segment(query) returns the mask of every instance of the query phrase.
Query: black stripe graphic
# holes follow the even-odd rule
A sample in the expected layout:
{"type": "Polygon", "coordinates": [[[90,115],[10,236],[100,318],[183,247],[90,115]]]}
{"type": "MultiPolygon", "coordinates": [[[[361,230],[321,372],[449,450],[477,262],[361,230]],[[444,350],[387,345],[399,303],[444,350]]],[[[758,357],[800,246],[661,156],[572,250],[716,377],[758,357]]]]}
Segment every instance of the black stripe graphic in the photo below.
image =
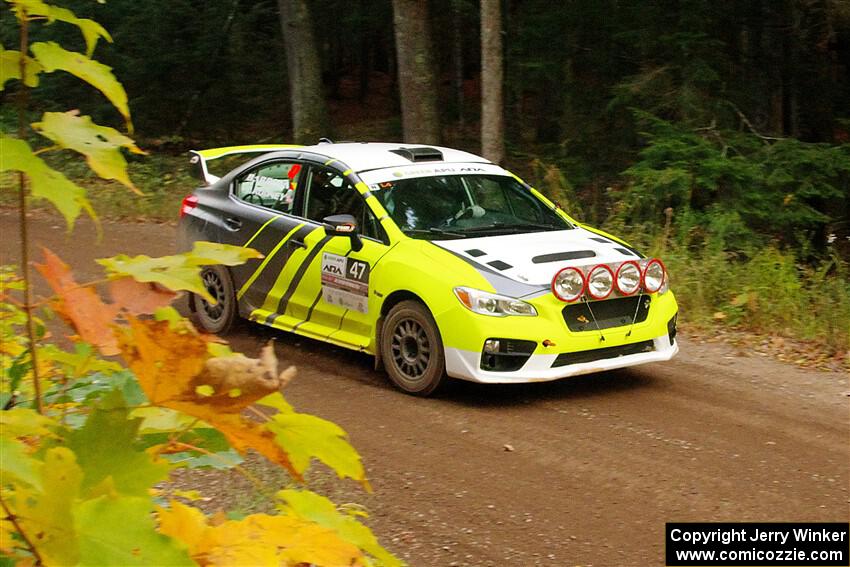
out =
{"type": "Polygon", "coordinates": [[[302,262],[292,279],[285,293],[279,302],[275,312],[268,316],[265,323],[271,325],[279,315],[285,312],[288,303],[309,266],[312,261],[319,252],[332,237],[331,235],[326,235],[322,240],[313,247],[302,262]]]}
{"type": "MultiPolygon", "coordinates": [[[[319,292],[314,300],[311,305],[309,309],[305,320],[300,322],[293,327],[292,331],[296,330],[302,325],[310,321],[312,315],[315,308],[322,296],[323,292],[320,286],[319,292]]],[[[352,250],[350,249],[343,257],[348,257],[352,250]]]]}
{"type": "Polygon", "coordinates": [[[306,318],[302,321],[296,324],[292,329],[293,332],[297,330],[301,326],[309,321],[315,308],[322,296],[322,290],[320,289],[317,295],[311,305],[308,311],[306,318]]]}
{"type": "Polygon", "coordinates": [[[338,326],[336,330],[327,335],[326,339],[328,339],[334,334],[340,331],[344,320],[346,316],[350,310],[346,309],[342,315],[339,322],[338,326]]]}
{"type": "MultiPolygon", "coordinates": [[[[285,268],[295,249],[292,245],[292,241],[303,241],[309,234],[318,229],[315,225],[305,224],[294,233],[289,239],[278,251],[253,282],[250,290],[263,293],[258,297],[261,305],[267,294],[272,288],[278,276],[285,268]]],[[[270,244],[263,252],[267,255],[279,244],[284,235],[297,225],[289,224],[284,227],[285,233],[270,232],[268,236],[270,244]]],[[[248,289],[241,299],[252,310],[258,307],[251,303],[253,293],[247,293],[248,289]]],[[[252,270],[240,284],[240,288],[249,278],[252,270]]],[[[258,240],[262,240],[262,234],[258,240]]]]}

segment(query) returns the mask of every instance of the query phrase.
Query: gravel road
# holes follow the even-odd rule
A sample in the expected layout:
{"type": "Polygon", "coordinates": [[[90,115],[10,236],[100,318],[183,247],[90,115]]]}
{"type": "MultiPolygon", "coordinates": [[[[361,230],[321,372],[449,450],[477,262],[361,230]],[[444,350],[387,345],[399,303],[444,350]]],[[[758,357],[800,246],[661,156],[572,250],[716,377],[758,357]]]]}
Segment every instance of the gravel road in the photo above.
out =
{"type": "MultiPolygon", "coordinates": [[[[235,348],[253,356],[270,337],[276,338],[279,358],[300,368],[299,375],[284,393],[296,407],[340,423],[364,458],[375,493],[367,496],[352,483],[326,481],[338,502],[363,502],[371,512],[370,524],[386,546],[413,565],[436,566],[461,565],[643,566],[663,564],[665,521],[848,521],[850,386],[847,374],[804,370],[730,347],[681,339],[682,352],[674,361],[540,385],[486,386],[457,382],[435,399],[410,398],[392,389],[366,356],[255,326],[247,326],[232,339],[235,348]]],[[[90,224],[82,223],[69,237],[62,220],[36,214],[31,222],[34,245],[45,244],[74,266],[80,282],[101,273],[91,259],[121,253],[168,254],[173,248],[175,227],[161,224],[104,223],[104,239],[97,244],[90,224]]],[[[0,212],[0,263],[17,262],[17,223],[13,215],[0,212]]]]}

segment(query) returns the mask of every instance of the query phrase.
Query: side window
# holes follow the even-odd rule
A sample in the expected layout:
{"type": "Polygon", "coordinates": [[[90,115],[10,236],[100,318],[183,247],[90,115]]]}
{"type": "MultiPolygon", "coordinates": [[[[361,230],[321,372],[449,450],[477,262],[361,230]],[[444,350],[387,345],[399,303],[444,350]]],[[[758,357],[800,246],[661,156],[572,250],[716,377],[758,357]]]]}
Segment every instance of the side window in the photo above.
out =
{"type": "Polygon", "coordinates": [[[292,212],[294,196],[302,166],[298,164],[285,162],[270,162],[262,165],[250,171],[237,179],[234,188],[234,193],[237,198],[247,203],[258,205],[288,213],[292,212]]]}
{"type": "Polygon", "coordinates": [[[362,235],[380,240],[385,240],[384,232],[374,215],[356,189],[338,172],[325,168],[314,166],[310,170],[307,176],[304,197],[304,217],[321,223],[325,217],[340,214],[350,214],[356,219],[362,235]]]}

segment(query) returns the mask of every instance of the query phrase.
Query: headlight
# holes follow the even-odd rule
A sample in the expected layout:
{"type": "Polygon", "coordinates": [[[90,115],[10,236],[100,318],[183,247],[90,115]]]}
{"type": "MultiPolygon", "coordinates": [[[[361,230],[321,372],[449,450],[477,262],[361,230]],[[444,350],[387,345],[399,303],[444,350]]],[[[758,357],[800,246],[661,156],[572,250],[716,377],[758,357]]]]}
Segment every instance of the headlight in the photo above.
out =
{"type": "Polygon", "coordinates": [[[618,292],[624,295],[631,295],[639,290],[641,283],[641,271],[637,262],[631,261],[625,261],[617,270],[615,281],[615,285],[618,292]]]}
{"type": "Polygon", "coordinates": [[[654,258],[647,263],[643,273],[643,286],[647,293],[654,293],[659,291],[663,286],[666,274],[666,270],[661,260],[654,258]]]}
{"type": "Polygon", "coordinates": [[[608,297],[613,290],[614,276],[612,271],[607,265],[601,264],[594,267],[590,272],[587,278],[587,290],[589,295],[594,299],[600,300],[608,297]]]}
{"type": "Polygon", "coordinates": [[[509,315],[524,316],[537,316],[537,311],[531,304],[514,298],[498,295],[467,287],[458,287],[454,289],[455,295],[465,307],[476,313],[493,316],[505,316],[509,315]]]}
{"type": "Polygon", "coordinates": [[[578,299],[585,290],[586,282],[584,275],[580,269],[573,267],[567,267],[559,271],[554,277],[552,281],[552,292],[559,300],[567,302],[572,302],[578,299]]]}

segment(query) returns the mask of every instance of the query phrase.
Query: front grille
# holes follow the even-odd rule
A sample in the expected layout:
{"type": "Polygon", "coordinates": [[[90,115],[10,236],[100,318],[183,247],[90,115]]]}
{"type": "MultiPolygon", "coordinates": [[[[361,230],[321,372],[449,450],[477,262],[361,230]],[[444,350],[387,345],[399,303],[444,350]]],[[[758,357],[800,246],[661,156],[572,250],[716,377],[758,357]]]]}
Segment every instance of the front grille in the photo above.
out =
{"type": "Polygon", "coordinates": [[[629,325],[633,319],[636,324],[645,321],[648,315],[651,299],[650,295],[638,295],[640,296],[623,297],[591,302],[579,302],[567,305],[562,311],[563,318],[570,331],[576,332],[597,330],[629,325]]]}
{"type": "Polygon", "coordinates": [[[632,344],[570,353],[563,353],[559,354],[553,363],[552,367],[560,367],[575,364],[590,362],[646,352],[650,352],[654,350],[654,346],[653,339],[632,344]]]}

